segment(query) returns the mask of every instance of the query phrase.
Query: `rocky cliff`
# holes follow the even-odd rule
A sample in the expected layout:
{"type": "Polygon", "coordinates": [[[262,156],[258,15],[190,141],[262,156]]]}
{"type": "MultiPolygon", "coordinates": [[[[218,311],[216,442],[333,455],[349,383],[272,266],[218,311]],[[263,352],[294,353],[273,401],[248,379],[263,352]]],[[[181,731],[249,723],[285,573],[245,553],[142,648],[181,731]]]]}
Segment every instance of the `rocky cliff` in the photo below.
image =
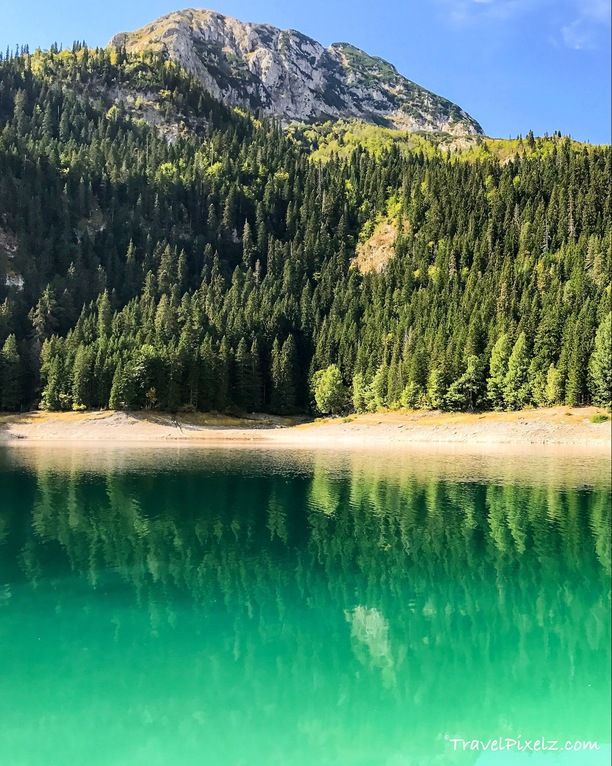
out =
{"type": "Polygon", "coordinates": [[[482,133],[480,125],[460,107],[405,78],[388,62],[370,55],[347,43],[336,43],[327,48],[314,40],[294,30],[281,30],[269,25],[242,22],[212,11],[189,9],[167,15],[134,32],[117,34],[110,44],[134,52],[148,49],[165,50],[169,56],[199,78],[213,96],[264,115],[277,117],[284,122],[319,122],[331,119],[356,119],[410,131],[439,131],[457,135],[482,133]]]}

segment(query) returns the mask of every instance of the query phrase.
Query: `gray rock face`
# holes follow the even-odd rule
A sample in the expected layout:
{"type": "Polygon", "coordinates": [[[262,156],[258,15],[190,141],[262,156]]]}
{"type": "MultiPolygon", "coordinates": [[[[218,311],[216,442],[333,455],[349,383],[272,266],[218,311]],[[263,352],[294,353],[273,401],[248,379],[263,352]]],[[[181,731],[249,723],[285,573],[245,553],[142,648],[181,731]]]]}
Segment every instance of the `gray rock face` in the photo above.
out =
{"type": "Polygon", "coordinates": [[[110,45],[126,48],[130,52],[161,49],[197,77],[211,94],[227,103],[280,119],[283,123],[308,122],[355,118],[376,124],[412,131],[440,131],[458,135],[483,133],[480,125],[457,105],[426,90],[400,75],[394,67],[382,59],[373,57],[346,43],[336,43],[326,48],[314,40],[294,30],[284,31],[268,25],[241,22],[212,11],[189,9],[167,15],[134,32],[117,34],[110,45]]]}

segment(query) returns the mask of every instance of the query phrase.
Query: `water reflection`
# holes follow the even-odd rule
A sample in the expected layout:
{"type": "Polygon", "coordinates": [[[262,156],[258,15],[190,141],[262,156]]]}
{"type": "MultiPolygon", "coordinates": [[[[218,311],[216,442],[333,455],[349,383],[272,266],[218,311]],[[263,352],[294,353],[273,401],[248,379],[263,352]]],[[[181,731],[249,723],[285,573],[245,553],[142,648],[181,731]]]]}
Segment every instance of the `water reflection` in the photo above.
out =
{"type": "MultiPolygon", "coordinates": [[[[486,466],[438,462],[378,461],[368,457],[276,456],[258,453],[167,453],[162,463],[128,453],[105,454],[100,461],[21,449],[0,457],[0,609],[3,647],[0,743],[14,747],[37,731],[64,732],[63,746],[71,757],[82,756],[84,738],[96,738],[92,716],[105,721],[110,736],[125,746],[139,733],[143,746],[132,756],[114,762],[107,749],[90,763],[164,763],[191,763],[205,745],[213,763],[416,763],[453,762],[442,741],[445,733],[491,736],[526,734],[608,740],[610,485],[607,471],[541,465],[514,481],[517,466],[496,469],[486,481],[486,466]],[[245,760],[249,752],[262,753],[261,759],[245,760]],[[169,732],[181,731],[180,744],[169,732]]],[[[42,749],[30,762],[45,762],[42,749]]]]}

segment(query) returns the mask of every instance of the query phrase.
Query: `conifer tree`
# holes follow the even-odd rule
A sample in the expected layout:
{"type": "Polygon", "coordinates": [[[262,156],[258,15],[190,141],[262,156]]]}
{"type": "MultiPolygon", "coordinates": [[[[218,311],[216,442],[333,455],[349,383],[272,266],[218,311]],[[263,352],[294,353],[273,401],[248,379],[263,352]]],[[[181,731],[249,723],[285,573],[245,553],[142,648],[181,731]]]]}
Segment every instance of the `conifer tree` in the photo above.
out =
{"type": "Polygon", "coordinates": [[[256,252],[255,249],[250,225],[248,221],[245,221],[242,237],[242,245],[243,251],[242,260],[243,264],[247,269],[254,266],[256,252]]]}
{"type": "Polygon", "coordinates": [[[271,350],[270,365],[270,381],[271,383],[270,406],[273,412],[280,412],[281,406],[282,366],[281,365],[281,346],[278,337],[275,337],[271,350]]]}
{"type": "Polygon", "coordinates": [[[290,414],[295,410],[296,402],[296,387],[297,357],[295,343],[293,336],[289,335],[281,347],[276,338],[272,351],[271,379],[272,387],[272,394],[271,403],[274,411],[280,414],[290,414]]]}
{"type": "Polygon", "coordinates": [[[561,403],[563,396],[563,382],[561,372],[555,365],[551,364],[548,369],[546,376],[546,382],[544,392],[544,403],[551,406],[561,403]]]}
{"type": "Polygon", "coordinates": [[[400,399],[400,406],[407,409],[415,409],[419,407],[423,400],[423,390],[411,379],[406,385],[401,394],[400,399]]]}
{"type": "Polygon", "coordinates": [[[218,411],[223,413],[230,403],[230,386],[231,364],[232,364],[230,347],[224,335],[219,346],[215,368],[216,377],[214,391],[214,408],[218,411]]]}
{"type": "Polygon", "coordinates": [[[447,389],[446,382],[446,377],[443,369],[441,365],[433,365],[428,375],[427,386],[427,399],[430,407],[434,409],[442,409],[445,403],[445,397],[447,389]]]}
{"type": "Polygon", "coordinates": [[[489,376],[487,382],[487,397],[493,409],[498,410],[503,410],[506,402],[505,397],[505,386],[509,359],[511,352],[511,347],[510,340],[507,333],[502,333],[495,343],[491,352],[489,376]]]}
{"type": "Polygon", "coordinates": [[[112,315],[112,311],[107,289],[101,295],[98,301],[98,337],[103,338],[108,337],[110,334],[112,315]]]}
{"type": "Polygon", "coordinates": [[[484,385],[482,363],[480,359],[477,355],[472,355],[468,357],[465,372],[455,381],[450,385],[445,398],[445,404],[448,409],[452,411],[457,410],[466,410],[473,411],[480,407],[484,393],[484,385]]]}
{"type": "Polygon", "coordinates": [[[235,356],[234,400],[236,405],[241,409],[246,410],[251,406],[253,394],[253,386],[251,378],[252,374],[251,362],[249,353],[245,339],[241,338],[236,349],[235,356]]]}
{"type": "Polygon", "coordinates": [[[605,407],[612,407],[612,316],[610,312],[602,321],[598,328],[595,338],[594,348],[590,358],[588,367],[590,391],[595,404],[605,407]]]}
{"type": "Polygon", "coordinates": [[[72,405],[74,409],[88,408],[92,406],[94,396],[93,383],[93,363],[94,361],[91,349],[80,344],[77,350],[72,369],[72,379],[71,383],[72,405]]]}
{"type": "Polygon", "coordinates": [[[262,409],[263,403],[262,375],[261,370],[261,360],[258,341],[255,337],[251,344],[249,354],[250,374],[249,381],[250,387],[248,393],[248,398],[251,410],[258,412],[262,409]]]}
{"type": "Polygon", "coordinates": [[[384,362],[377,369],[372,379],[370,386],[369,408],[374,409],[380,409],[387,406],[387,397],[388,371],[387,366],[384,362]]]}
{"type": "Polygon", "coordinates": [[[63,408],[63,399],[62,395],[63,381],[63,369],[62,358],[59,349],[61,342],[58,338],[53,337],[43,343],[40,354],[41,360],[41,375],[43,384],[43,388],[41,398],[41,408],[49,410],[59,410],[63,408]]]}
{"type": "Polygon", "coordinates": [[[354,376],[352,382],[352,405],[354,410],[359,413],[365,412],[367,410],[368,398],[368,388],[365,381],[365,377],[362,372],[357,372],[354,376]]]}
{"type": "Polygon", "coordinates": [[[126,380],[123,369],[123,365],[120,361],[116,368],[113,376],[109,399],[109,407],[113,410],[120,410],[126,408],[127,404],[126,389],[126,380]]]}
{"type": "Polygon", "coordinates": [[[201,345],[199,351],[199,359],[198,408],[204,411],[214,409],[217,403],[217,387],[219,382],[217,374],[218,362],[213,346],[211,337],[207,335],[201,345]]]}
{"type": "Polygon", "coordinates": [[[21,388],[21,360],[15,335],[11,333],[6,340],[0,352],[0,408],[7,411],[14,411],[19,409],[21,388]]]}
{"type": "Polygon", "coordinates": [[[508,368],[504,378],[503,391],[505,405],[509,409],[519,409],[527,403],[529,394],[528,376],[529,362],[525,332],[521,332],[513,346],[508,362],[508,368]]]}
{"type": "Polygon", "coordinates": [[[565,404],[572,406],[586,404],[588,392],[588,368],[593,342],[594,329],[591,321],[590,308],[588,304],[583,305],[574,324],[568,349],[567,363],[568,367],[565,389],[565,404]]]}

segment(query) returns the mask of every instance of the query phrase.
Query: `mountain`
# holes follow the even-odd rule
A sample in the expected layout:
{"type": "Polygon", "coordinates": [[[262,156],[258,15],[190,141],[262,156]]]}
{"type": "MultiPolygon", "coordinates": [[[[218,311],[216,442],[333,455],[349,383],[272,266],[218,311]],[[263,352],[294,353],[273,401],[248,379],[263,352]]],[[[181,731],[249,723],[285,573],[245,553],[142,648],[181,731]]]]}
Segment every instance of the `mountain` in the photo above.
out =
{"type": "Polygon", "coordinates": [[[390,64],[381,58],[373,57],[348,43],[335,43],[326,48],[314,40],[294,30],[282,30],[266,24],[245,23],[212,11],[190,9],[169,14],[134,32],[117,34],[110,43],[135,54],[147,50],[162,50],[198,78],[211,94],[227,103],[278,118],[283,122],[320,122],[332,119],[353,118],[380,125],[413,131],[445,132],[455,135],[482,134],[481,126],[460,107],[405,78],[390,64]]]}

